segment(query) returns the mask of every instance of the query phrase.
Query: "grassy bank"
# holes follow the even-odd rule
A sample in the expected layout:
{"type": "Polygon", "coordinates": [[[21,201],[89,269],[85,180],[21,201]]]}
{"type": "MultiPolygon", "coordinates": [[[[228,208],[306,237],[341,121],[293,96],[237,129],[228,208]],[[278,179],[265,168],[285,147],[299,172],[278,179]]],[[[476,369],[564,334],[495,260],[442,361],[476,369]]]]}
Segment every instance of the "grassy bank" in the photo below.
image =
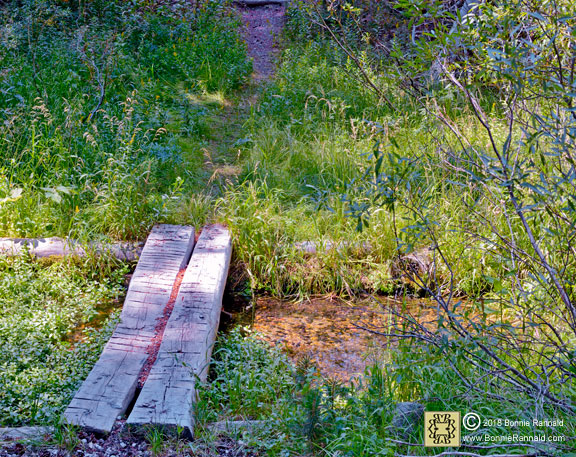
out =
{"type": "MultiPolygon", "coordinates": [[[[202,224],[216,219],[228,223],[237,239],[236,259],[252,287],[280,296],[304,296],[317,293],[353,294],[364,291],[390,293],[400,286],[391,269],[397,235],[413,223],[409,215],[371,206],[350,182],[363,182],[376,141],[384,141],[374,125],[382,125],[404,154],[433,147],[434,133],[412,102],[398,94],[398,103],[406,104],[403,113],[394,112],[362,82],[358,71],[330,41],[310,32],[305,10],[295,7],[289,14],[285,49],[275,80],[262,89],[259,102],[250,108],[237,90],[246,82],[250,67],[231,12],[214,1],[197,10],[184,7],[132,7],[109,1],[105,6],[26,1],[25,6],[4,8],[0,21],[2,29],[2,91],[0,103],[5,121],[0,130],[2,141],[0,231],[5,236],[68,236],[79,239],[143,239],[154,222],[202,224]],[[293,245],[302,241],[347,245],[348,249],[321,251],[312,262],[293,245]],[[360,233],[350,211],[360,207],[372,210],[371,224],[360,233]]],[[[479,252],[469,249],[466,236],[445,228],[461,216],[465,224],[465,209],[456,205],[459,189],[448,187],[432,163],[419,163],[418,171],[434,188],[427,189],[447,211],[439,213],[439,230],[455,270],[458,291],[475,295],[490,287],[484,277],[498,274],[498,265],[490,264],[479,252]]],[[[433,242],[422,238],[414,248],[424,250],[433,242]]],[[[472,130],[476,127],[464,116],[463,125],[472,130]]]]}
{"type": "MultiPolygon", "coordinates": [[[[396,405],[399,401],[418,401],[429,411],[448,411],[477,412],[484,420],[477,432],[462,431],[463,436],[535,435],[535,427],[521,424],[533,421],[532,399],[486,382],[487,395],[473,393],[449,364],[453,362],[464,376],[474,374],[474,370],[463,359],[448,361],[440,351],[431,351],[426,345],[402,343],[392,351],[386,364],[369,366],[363,376],[352,384],[326,380],[319,377],[314,367],[303,361],[295,367],[278,348],[272,350],[255,335],[235,331],[221,339],[215,352],[210,383],[202,389],[196,412],[199,421],[196,449],[202,449],[201,443],[214,441],[214,432],[207,426],[209,422],[247,420],[257,421],[249,428],[241,428],[234,436],[250,449],[272,456],[305,455],[350,455],[357,456],[436,455],[437,451],[422,447],[425,432],[422,420],[416,420],[411,431],[402,421],[395,427],[396,405]],[[504,423],[505,418],[514,418],[518,425],[509,426],[504,423]],[[500,397],[514,397],[514,403],[501,402],[500,397]]],[[[574,417],[564,411],[546,407],[545,416],[563,419],[563,426],[537,428],[538,436],[559,436],[561,441],[536,444],[534,455],[569,455],[573,447],[571,438],[576,432],[574,417]]],[[[484,449],[472,446],[454,450],[482,455],[504,452],[508,455],[525,455],[526,449],[521,443],[484,449]]]]}
{"type": "MultiPolygon", "coordinates": [[[[362,291],[390,293],[401,286],[391,264],[398,254],[396,240],[405,235],[403,242],[412,244],[410,249],[424,251],[436,242],[443,246],[455,273],[455,288],[461,294],[479,295],[491,288],[485,277],[502,274],[501,267],[470,247],[466,231],[468,209],[461,203],[462,189],[449,181],[449,176],[438,167],[437,159],[431,154],[410,165],[410,173],[430,196],[430,206],[436,208],[435,221],[438,238],[406,239],[416,219],[404,208],[375,204],[370,197],[375,148],[396,144],[398,157],[416,157],[435,148],[438,126],[424,117],[414,102],[399,90],[394,103],[404,106],[402,111],[394,111],[363,83],[359,71],[328,38],[306,41],[307,32],[297,29],[306,12],[294,9],[288,24],[288,33],[301,33],[288,40],[276,78],[263,92],[259,105],[245,125],[247,132],[244,159],[237,187],[232,187],[218,205],[219,214],[232,228],[238,239],[237,257],[246,265],[254,286],[279,296],[334,292],[351,295],[362,291]],[[294,243],[313,240],[319,247],[329,241],[346,249],[321,249],[312,261],[294,248],[294,243]],[[370,214],[370,221],[359,231],[355,213],[361,211],[370,214]],[[459,231],[453,230],[454,225],[465,228],[459,231]]],[[[486,140],[462,100],[454,100],[453,110],[461,109],[460,128],[475,132],[479,143],[486,140]]],[[[480,210],[498,214],[487,200],[479,203],[480,210]]],[[[448,271],[439,269],[440,280],[447,279],[448,271]]],[[[496,225],[505,223],[495,218],[496,225]]]]}

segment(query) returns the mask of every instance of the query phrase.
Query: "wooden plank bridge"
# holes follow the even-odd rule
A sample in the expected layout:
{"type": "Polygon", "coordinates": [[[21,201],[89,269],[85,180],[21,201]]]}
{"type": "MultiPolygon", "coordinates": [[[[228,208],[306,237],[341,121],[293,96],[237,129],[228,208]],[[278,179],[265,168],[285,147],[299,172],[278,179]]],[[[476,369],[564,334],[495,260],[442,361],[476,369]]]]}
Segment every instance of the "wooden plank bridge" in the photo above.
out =
{"type": "Polygon", "coordinates": [[[128,413],[127,423],[137,427],[150,424],[191,436],[194,423],[192,408],[196,397],[196,380],[205,380],[218,327],[224,290],[232,249],[230,236],[226,228],[216,225],[204,228],[196,244],[194,228],[185,226],[159,225],[154,227],[146,242],[130,284],[119,323],[101,356],[64,413],[64,421],[100,433],[110,433],[118,417],[128,413]]]}

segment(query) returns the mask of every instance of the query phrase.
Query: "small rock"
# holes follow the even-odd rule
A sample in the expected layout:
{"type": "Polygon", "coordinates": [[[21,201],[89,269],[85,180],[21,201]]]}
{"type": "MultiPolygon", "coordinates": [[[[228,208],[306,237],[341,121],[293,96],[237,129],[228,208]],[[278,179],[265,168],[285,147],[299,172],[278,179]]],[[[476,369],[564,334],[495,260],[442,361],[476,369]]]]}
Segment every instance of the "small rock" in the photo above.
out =
{"type": "Polygon", "coordinates": [[[422,404],[415,402],[401,402],[397,404],[391,424],[397,435],[406,439],[412,435],[414,435],[418,426],[422,419],[425,408],[422,404]]]}

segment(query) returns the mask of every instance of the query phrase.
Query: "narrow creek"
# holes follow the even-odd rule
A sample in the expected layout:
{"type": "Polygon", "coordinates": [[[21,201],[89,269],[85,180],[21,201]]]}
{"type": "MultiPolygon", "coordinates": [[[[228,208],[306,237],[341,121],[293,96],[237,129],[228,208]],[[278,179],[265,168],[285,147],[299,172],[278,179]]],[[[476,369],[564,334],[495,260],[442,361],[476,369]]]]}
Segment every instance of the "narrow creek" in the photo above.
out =
{"type": "Polygon", "coordinates": [[[390,297],[363,297],[350,301],[332,297],[322,297],[312,298],[298,303],[265,296],[260,296],[251,301],[232,295],[226,295],[225,300],[220,331],[225,332],[238,325],[243,326],[253,331],[257,338],[284,350],[296,364],[305,360],[312,363],[322,376],[345,382],[352,380],[363,374],[367,366],[379,361],[385,361],[393,347],[388,344],[387,338],[365,329],[385,332],[393,320],[391,309],[403,309],[424,320],[434,317],[436,306],[429,298],[408,298],[400,300],[390,297]]]}
{"type": "MultiPolygon", "coordinates": [[[[403,309],[423,320],[432,320],[437,309],[432,300],[424,298],[409,298],[397,299],[385,296],[371,297],[367,296],[349,300],[330,296],[312,298],[299,302],[262,295],[252,299],[227,291],[224,298],[219,330],[220,336],[239,326],[252,331],[257,338],[283,350],[296,364],[307,360],[324,377],[346,382],[363,374],[367,366],[376,362],[387,360],[393,347],[387,342],[387,338],[365,329],[385,332],[393,320],[391,309],[403,309]]],[[[101,304],[92,320],[78,326],[66,340],[74,345],[84,339],[89,329],[101,329],[112,315],[122,309],[123,302],[123,298],[101,304]]]]}

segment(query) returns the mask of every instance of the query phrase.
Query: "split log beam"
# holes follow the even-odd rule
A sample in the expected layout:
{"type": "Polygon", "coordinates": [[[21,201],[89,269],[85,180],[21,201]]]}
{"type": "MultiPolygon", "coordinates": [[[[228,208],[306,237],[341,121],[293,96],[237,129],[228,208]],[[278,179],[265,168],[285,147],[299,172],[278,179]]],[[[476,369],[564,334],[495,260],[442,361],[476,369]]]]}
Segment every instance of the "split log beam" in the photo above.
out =
{"type": "Polygon", "coordinates": [[[121,320],[98,361],[64,413],[65,422],[99,433],[109,433],[112,429],[117,417],[125,412],[134,397],[140,373],[148,357],[148,350],[155,335],[157,319],[161,318],[170,297],[178,272],[188,264],[194,244],[194,228],[190,227],[169,225],[159,225],[154,227],[145,245],[130,284],[121,315],[121,320]]]}
{"type": "Polygon", "coordinates": [[[74,240],[70,240],[54,237],[46,238],[0,238],[0,254],[11,256],[20,255],[27,249],[33,257],[50,257],[55,256],[59,257],[72,256],[84,257],[90,253],[100,254],[109,253],[120,260],[129,261],[137,260],[140,256],[142,251],[142,243],[89,243],[84,245],[74,240]]]}

